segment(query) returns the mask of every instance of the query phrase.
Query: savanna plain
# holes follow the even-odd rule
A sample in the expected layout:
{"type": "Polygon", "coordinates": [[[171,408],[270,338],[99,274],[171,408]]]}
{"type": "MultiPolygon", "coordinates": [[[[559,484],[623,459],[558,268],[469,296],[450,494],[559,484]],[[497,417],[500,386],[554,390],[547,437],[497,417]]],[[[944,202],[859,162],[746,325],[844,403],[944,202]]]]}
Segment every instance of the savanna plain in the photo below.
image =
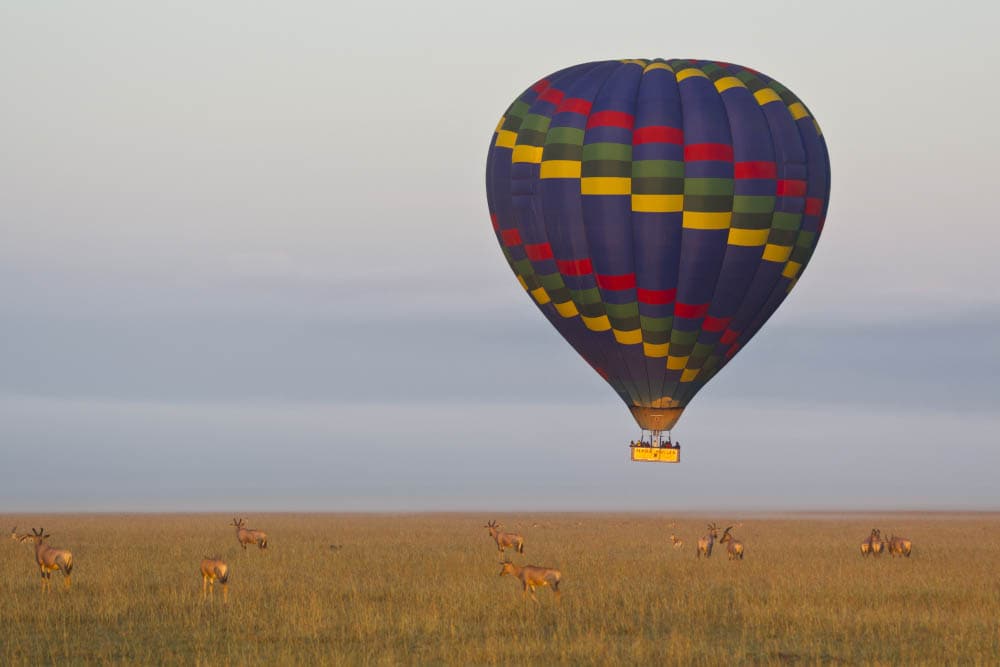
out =
{"type": "Polygon", "coordinates": [[[249,514],[250,526],[268,531],[269,548],[241,550],[229,515],[0,515],[4,537],[0,549],[0,663],[6,665],[67,664],[613,664],[999,664],[1000,647],[1000,514],[896,514],[745,516],[638,514],[395,515],[249,514]],[[525,537],[525,555],[510,553],[515,563],[556,567],[563,572],[560,603],[547,588],[537,590],[538,602],[522,598],[520,582],[500,574],[500,556],[484,525],[493,518],[525,537]],[[43,594],[32,546],[5,538],[14,524],[22,531],[44,526],[51,545],[73,551],[72,589],[64,590],[60,573],[53,574],[51,593],[43,594]],[[710,520],[727,527],[746,545],[744,561],[728,561],[725,546],[716,543],[712,559],[696,558],[696,542],[710,520]],[[859,545],[873,527],[912,539],[912,557],[861,557],[859,545]],[[229,600],[201,598],[201,557],[217,555],[230,563],[229,600]],[[685,543],[674,549],[671,533],[685,543]]]}

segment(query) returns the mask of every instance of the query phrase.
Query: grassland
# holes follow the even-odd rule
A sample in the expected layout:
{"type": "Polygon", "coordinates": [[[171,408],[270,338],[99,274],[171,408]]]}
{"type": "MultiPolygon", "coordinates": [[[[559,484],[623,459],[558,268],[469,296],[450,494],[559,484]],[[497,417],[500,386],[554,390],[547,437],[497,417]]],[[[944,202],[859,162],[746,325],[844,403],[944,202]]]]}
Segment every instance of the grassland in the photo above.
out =
{"type": "Polygon", "coordinates": [[[685,664],[999,664],[1000,647],[1000,514],[788,517],[707,517],[652,515],[252,515],[250,525],[267,530],[272,544],[266,552],[240,550],[228,515],[0,516],[0,663],[8,665],[56,663],[231,664],[685,664]],[[563,572],[563,602],[557,606],[549,590],[539,590],[539,604],[522,601],[518,581],[499,577],[498,556],[482,524],[494,517],[526,537],[526,554],[516,562],[559,567],[563,572]],[[31,547],[5,537],[14,523],[22,530],[42,524],[52,535],[51,544],[74,551],[73,590],[65,592],[56,573],[51,595],[42,596],[31,547]],[[710,561],[696,559],[694,542],[708,520],[744,523],[735,533],[746,543],[746,560],[730,563],[719,546],[710,561]],[[908,536],[915,542],[911,559],[862,559],[857,546],[873,525],[908,536]],[[198,565],[203,554],[227,558],[232,569],[229,605],[202,601],[198,565]],[[682,551],[670,547],[671,531],[686,540],[682,551]]]}

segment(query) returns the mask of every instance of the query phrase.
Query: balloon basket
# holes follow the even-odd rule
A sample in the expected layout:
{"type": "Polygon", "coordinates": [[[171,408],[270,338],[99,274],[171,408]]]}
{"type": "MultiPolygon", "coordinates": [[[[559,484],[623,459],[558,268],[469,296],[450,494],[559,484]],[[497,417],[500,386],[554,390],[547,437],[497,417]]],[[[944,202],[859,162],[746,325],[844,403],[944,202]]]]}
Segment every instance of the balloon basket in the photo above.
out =
{"type": "Polygon", "coordinates": [[[660,447],[632,446],[630,450],[632,461],[647,462],[676,463],[680,462],[680,446],[660,447]]]}

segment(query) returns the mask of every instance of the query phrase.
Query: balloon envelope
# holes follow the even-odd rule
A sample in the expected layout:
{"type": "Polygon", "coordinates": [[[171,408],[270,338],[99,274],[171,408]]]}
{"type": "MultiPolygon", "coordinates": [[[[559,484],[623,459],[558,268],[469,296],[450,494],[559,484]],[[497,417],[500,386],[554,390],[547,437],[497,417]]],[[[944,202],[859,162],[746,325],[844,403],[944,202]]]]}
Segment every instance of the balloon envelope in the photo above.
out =
{"type": "Polygon", "coordinates": [[[708,60],[654,60],[595,61],[559,71],[534,84],[512,103],[499,122],[489,149],[486,178],[489,209],[500,248],[521,284],[554,327],[617,392],[643,429],[669,430],[693,396],[738,352],[776,310],[806,268],[822,230],[830,187],[828,152],[820,130],[808,108],[788,89],[762,73],[737,65],[708,60]]]}

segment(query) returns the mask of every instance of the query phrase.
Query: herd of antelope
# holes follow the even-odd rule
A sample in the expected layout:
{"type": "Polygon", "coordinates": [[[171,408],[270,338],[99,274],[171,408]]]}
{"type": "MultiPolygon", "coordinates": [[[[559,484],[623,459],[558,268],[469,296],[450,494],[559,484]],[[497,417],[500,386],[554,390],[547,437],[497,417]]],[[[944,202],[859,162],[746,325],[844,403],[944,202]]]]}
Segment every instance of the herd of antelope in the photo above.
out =
{"type": "Polygon", "coordinates": [[[539,587],[550,587],[558,603],[561,594],[559,588],[562,575],[560,570],[553,568],[529,565],[517,566],[505,556],[505,550],[509,548],[520,554],[524,554],[524,539],[520,534],[504,532],[501,525],[492,519],[484,527],[488,529],[491,537],[495,542],[500,555],[502,568],[498,576],[509,575],[519,580],[522,585],[522,597],[526,599],[529,592],[533,601],[539,603],[534,590],[539,587]]]}
{"type": "Polygon", "coordinates": [[[877,557],[884,551],[888,551],[892,557],[901,556],[910,557],[912,549],[912,542],[908,538],[892,535],[888,538],[883,538],[880,529],[873,528],[868,537],[861,543],[860,548],[861,554],[866,557],[870,555],[877,557]]]}
{"type": "MultiPolygon", "coordinates": [[[[537,603],[535,588],[550,587],[557,601],[560,597],[559,587],[562,575],[559,569],[531,565],[517,566],[506,554],[507,548],[523,556],[525,540],[521,534],[503,531],[502,526],[492,519],[485,526],[496,545],[501,561],[500,576],[510,575],[522,583],[522,598],[530,597],[537,603]]],[[[31,529],[31,533],[18,533],[16,525],[11,531],[10,538],[17,543],[32,543],[42,582],[43,593],[51,591],[51,576],[53,572],[62,572],[64,579],[64,587],[69,591],[74,563],[73,556],[69,550],[50,546],[46,541],[50,536],[43,528],[31,529]]],[[[720,538],[719,527],[714,523],[709,523],[705,534],[698,539],[696,545],[696,558],[711,557],[715,542],[725,544],[729,560],[744,560],[744,544],[731,533],[734,527],[739,528],[742,524],[725,527],[720,538]]],[[[861,542],[860,551],[863,556],[878,556],[886,550],[892,556],[910,557],[912,550],[912,540],[899,536],[883,537],[880,529],[873,528],[867,538],[861,542]]],[[[202,581],[202,598],[214,598],[215,583],[221,584],[224,602],[228,601],[229,565],[217,555],[203,557],[200,566],[202,581]]],[[[238,544],[245,551],[250,544],[261,550],[268,549],[268,537],[265,532],[247,527],[245,519],[234,517],[231,525],[235,527],[238,544]]],[[[674,550],[683,548],[685,541],[671,532],[670,540],[674,550]]]]}
{"type": "MultiPolygon", "coordinates": [[[[50,592],[51,574],[60,570],[64,576],[64,586],[69,591],[71,584],[71,573],[73,569],[73,555],[69,550],[52,547],[45,542],[50,536],[43,528],[31,529],[31,533],[18,533],[15,525],[10,532],[10,539],[19,543],[33,542],[35,557],[41,575],[43,592],[50,592]]],[[[222,586],[223,602],[228,602],[229,565],[217,555],[203,557],[200,566],[202,581],[202,598],[214,597],[215,584],[218,583],[222,586]]],[[[232,524],[236,529],[236,536],[239,544],[245,551],[248,545],[255,545],[262,550],[268,548],[268,535],[262,531],[245,527],[245,520],[234,518],[232,524]]]]}
{"type": "MultiPolygon", "coordinates": [[[[723,535],[719,538],[719,530],[715,523],[710,523],[706,534],[698,539],[696,553],[696,557],[700,558],[703,555],[707,558],[711,557],[716,539],[726,546],[729,560],[743,560],[744,554],[744,546],[742,541],[736,539],[731,532],[734,526],[730,526],[724,529],[723,535]]],[[[678,541],[672,533],[671,538],[675,548],[678,548],[678,541]]]]}

